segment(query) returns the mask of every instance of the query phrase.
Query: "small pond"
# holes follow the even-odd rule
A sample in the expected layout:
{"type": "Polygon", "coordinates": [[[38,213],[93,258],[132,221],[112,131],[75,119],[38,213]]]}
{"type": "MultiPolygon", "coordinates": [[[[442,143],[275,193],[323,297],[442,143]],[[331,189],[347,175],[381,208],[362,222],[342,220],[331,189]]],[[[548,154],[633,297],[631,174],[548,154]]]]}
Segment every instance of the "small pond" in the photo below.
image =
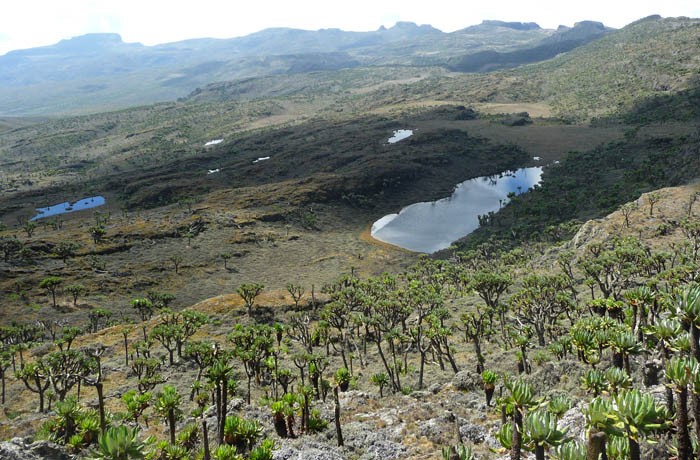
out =
{"type": "Polygon", "coordinates": [[[37,215],[31,218],[31,220],[36,220],[56,215],[78,211],[92,208],[104,205],[106,201],[104,197],[100,196],[94,196],[85,198],[84,198],[74,202],[65,202],[42,208],[37,208],[37,215]]]}
{"type": "Polygon", "coordinates": [[[372,227],[371,234],[374,238],[412,251],[430,253],[449,247],[453,242],[477,229],[479,225],[478,216],[497,211],[507,202],[509,193],[521,194],[528,191],[531,187],[540,183],[542,172],[542,167],[532,167],[505,172],[500,175],[479,177],[458,184],[452,196],[437,201],[416,203],[403,208],[399,213],[385,216],[375,222],[372,227]]]}

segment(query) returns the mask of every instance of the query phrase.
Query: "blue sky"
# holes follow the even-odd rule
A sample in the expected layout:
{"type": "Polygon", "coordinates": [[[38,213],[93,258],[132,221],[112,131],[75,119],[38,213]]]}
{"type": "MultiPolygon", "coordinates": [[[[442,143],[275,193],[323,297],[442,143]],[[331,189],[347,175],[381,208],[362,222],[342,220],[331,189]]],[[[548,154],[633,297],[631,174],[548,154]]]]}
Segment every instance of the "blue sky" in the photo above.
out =
{"type": "Polygon", "coordinates": [[[0,19],[0,55],[12,50],[53,44],[62,39],[93,32],[112,32],[121,34],[125,41],[143,43],[148,45],[201,37],[229,38],[244,35],[270,27],[290,27],[314,30],[333,27],[357,31],[377,30],[382,24],[388,27],[399,21],[410,21],[422,24],[430,24],[447,33],[489,19],[512,21],[536,22],[546,28],[555,28],[561,24],[572,26],[574,22],[587,19],[600,21],[612,27],[621,27],[637,19],[650,15],[700,17],[700,0],[639,0],[631,1],[591,0],[580,2],[557,0],[530,1],[482,0],[421,0],[355,0],[351,2],[337,2],[326,0],[199,0],[195,2],[187,0],[23,0],[4,2],[0,19]]]}

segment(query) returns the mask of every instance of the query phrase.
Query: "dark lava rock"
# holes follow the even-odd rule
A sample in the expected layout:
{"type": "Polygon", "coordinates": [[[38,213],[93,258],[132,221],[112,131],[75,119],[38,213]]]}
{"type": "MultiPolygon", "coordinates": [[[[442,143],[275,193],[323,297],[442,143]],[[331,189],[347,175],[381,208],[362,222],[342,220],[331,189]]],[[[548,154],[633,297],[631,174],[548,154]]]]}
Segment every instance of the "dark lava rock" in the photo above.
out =
{"type": "Polygon", "coordinates": [[[29,444],[25,443],[21,438],[15,438],[10,441],[0,442],[0,459],[7,460],[71,460],[69,454],[61,447],[48,441],[40,441],[29,444]]]}
{"type": "Polygon", "coordinates": [[[482,426],[468,422],[465,422],[459,426],[459,436],[462,441],[468,441],[474,444],[480,444],[484,442],[488,434],[486,430],[482,426]]]}

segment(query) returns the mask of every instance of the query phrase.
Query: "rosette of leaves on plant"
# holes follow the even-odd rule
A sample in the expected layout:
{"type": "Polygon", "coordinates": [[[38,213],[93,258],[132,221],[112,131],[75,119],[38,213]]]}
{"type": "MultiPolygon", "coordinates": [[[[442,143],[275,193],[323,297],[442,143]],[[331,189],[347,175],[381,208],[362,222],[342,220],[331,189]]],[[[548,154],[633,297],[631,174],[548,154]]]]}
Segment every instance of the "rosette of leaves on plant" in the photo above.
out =
{"type": "Polygon", "coordinates": [[[482,385],[485,393],[486,399],[486,405],[489,407],[493,396],[498,378],[498,374],[490,370],[485,370],[481,373],[482,381],[482,385]]]}

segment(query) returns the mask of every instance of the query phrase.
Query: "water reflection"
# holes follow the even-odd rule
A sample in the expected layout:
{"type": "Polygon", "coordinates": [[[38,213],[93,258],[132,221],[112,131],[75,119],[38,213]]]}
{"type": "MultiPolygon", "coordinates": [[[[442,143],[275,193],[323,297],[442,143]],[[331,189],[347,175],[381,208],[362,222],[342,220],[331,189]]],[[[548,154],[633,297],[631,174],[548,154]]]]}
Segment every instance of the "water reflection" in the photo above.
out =
{"type": "Polygon", "coordinates": [[[94,197],[89,197],[73,202],[65,202],[43,208],[36,208],[38,214],[30,220],[36,220],[56,215],[78,211],[92,208],[104,205],[105,203],[105,198],[101,196],[92,196],[94,197]]]}
{"type": "Polygon", "coordinates": [[[532,167],[505,172],[497,176],[483,176],[460,183],[451,196],[437,201],[416,203],[403,208],[398,214],[391,214],[383,217],[373,224],[371,233],[374,238],[412,251],[431,253],[449,247],[453,242],[477,229],[479,225],[478,217],[498,210],[507,202],[509,193],[522,194],[541,181],[542,167],[532,167]]]}

